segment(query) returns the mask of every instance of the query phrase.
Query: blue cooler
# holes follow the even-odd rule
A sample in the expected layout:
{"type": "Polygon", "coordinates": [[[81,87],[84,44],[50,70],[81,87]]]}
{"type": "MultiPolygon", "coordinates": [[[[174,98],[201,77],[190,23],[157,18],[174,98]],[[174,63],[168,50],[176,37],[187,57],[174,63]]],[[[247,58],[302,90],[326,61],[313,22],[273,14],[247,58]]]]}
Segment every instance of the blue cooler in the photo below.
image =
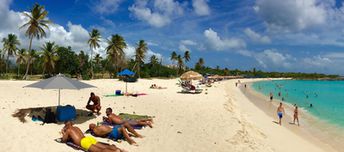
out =
{"type": "Polygon", "coordinates": [[[70,105],[65,105],[67,106],[58,106],[56,110],[56,120],[61,122],[65,121],[69,121],[77,119],[76,118],[76,111],[75,107],[70,105]]]}
{"type": "Polygon", "coordinates": [[[117,95],[121,95],[121,90],[116,90],[115,93],[117,95]]]}

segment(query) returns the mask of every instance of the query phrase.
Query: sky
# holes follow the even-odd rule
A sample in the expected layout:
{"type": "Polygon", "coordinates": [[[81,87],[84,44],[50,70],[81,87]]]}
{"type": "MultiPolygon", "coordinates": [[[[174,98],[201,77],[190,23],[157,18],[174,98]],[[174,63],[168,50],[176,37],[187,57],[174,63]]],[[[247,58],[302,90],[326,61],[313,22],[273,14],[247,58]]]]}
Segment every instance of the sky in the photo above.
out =
{"type": "Polygon", "coordinates": [[[0,0],[0,39],[11,33],[17,34],[21,42],[21,47],[27,48],[29,39],[25,36],[25,30],[18,28],[28,20],[21,13],[29,10],[36,3],[43,5],[48,12],[48,17],[53,23],[47,31],[47,38],[33,41],[33,47],[39,49],[45,41],[53,41],[60,46],[71,46],[76,52],[83,51],[90,52],[87,42],[89,37],[88,32],[95,28],[101,31],[102,38],[101,47],[95,52],[105,56],[106,39],[114,34],[119,34],[124,37],[128,45],[125,51],[128,57],[132,57],[138,41],[142,39],[147,42],[149,49],[147,56],[156,55],[162,59],[164,64],[171,64],[170,55],[173,50],[182,55],[188,49],[191,54],[191,61],[186,65],[193,66],[200,57],[204,58],[206,66],[234,69],[249,70],[254,68],[266,71],[293,72],[312,72],[344,75],[344,25],[344,11],[343,0],[24,0],[0,0]]]}

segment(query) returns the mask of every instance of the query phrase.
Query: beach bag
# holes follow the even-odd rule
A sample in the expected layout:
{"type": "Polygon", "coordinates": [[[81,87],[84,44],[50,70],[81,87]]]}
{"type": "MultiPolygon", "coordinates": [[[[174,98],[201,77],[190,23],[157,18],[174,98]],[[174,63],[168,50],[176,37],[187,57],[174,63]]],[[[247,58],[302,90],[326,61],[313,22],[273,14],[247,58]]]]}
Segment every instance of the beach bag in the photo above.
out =
{"type": "Polygon", "coordinates": [[[121,90],[116,90],[115,93],[117,95],[121,95],[121,90]]]}
{"type": "Polygon", "coordinates": [[[56,110],[56,117],[57,121],[60,121],[61,122],[75,120],[76,118],[76,111],[75,107],[70,105],[65,105],[67,106],[58,106],[56,110]]]}

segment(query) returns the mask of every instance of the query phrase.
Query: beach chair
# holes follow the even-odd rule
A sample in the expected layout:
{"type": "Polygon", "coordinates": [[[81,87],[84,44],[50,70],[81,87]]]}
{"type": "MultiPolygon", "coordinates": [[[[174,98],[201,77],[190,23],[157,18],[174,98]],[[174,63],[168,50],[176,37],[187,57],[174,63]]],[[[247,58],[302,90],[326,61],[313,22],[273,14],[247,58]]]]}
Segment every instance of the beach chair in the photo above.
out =
{"type": "Polygon", "coordinates": [[[202,93],[203,89],[195,88],[193,89],[189,87],[185,86],[183,86],[182,89],[182,91],[180,92],[184,93],[188,93],[197,94],[202,93]]]}

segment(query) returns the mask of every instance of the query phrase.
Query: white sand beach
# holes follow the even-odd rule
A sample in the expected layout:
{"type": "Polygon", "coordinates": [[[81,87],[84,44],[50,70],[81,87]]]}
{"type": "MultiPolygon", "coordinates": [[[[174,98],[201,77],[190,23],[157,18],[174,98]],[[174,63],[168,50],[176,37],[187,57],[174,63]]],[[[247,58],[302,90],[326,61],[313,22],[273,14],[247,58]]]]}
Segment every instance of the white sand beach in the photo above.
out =
{"type": "MultiPolygon", "coordinates": [[[[102,115],[75,125],[85,131],[89,124],[101,121],[107,107],[112,107],[115,113],[131,113],[154,116],[154,128],[147,128],[137,131],[146,138],[140,139],[134,138],[139,146],[132,146],[124,141],[120,143],[101,138],[97,140],[113,144],[128,151],[139,152],[170,152],[193,151],[204,152],[208,151],[217,152],[267,152],[271,151],[280,152],[309,152],[336,151],[325,143],[312,139],[308,139],[284,126],[280,126],[272,122],[276,119],[266,114],[247,99],[245,95],[233,84],[238,80],[230,80],[216,83],[210,88],[204,88],[203,94],[186,94],[176,93],[182,89],[176,85],[177,79],[168,80],[156,79],[149,80],[141,79],[136,83],[128,83],[128,92],[139,93],[147,93],[148,95],[136,97],[102,97],[106,94],[111,94],[117,89],[125,90],[125,84],[119,80],[108,79],[106,80],[93,80],[84,82],[97,86],[97,88],[78,90],[61,90],[61,105],[72,104],[78,109],[84,109],[90,92],[94,92],[101,97],[102,115]],[[149,89],[150,84],[155,84],[168,88],[163,90],[149,89]]],[[[57,106],[57,91],[26,88],[21,87],[33,83],[33,81],[0,81],[1,102],[0,109],[1,120],[0,125],[1,151],[16,152],[34,151],[43,152],[72,152],[77,151],[66,145],[53,141],[61,136],[59,132],[64,125],[48,124],[41,126],[39,122],[33,122],[28,116],[26,124],[11,116],[18,109],[24,108],[57,106]]],[[[241,80],[242,82],[255,81],[257,80],[241,80]]]]}

